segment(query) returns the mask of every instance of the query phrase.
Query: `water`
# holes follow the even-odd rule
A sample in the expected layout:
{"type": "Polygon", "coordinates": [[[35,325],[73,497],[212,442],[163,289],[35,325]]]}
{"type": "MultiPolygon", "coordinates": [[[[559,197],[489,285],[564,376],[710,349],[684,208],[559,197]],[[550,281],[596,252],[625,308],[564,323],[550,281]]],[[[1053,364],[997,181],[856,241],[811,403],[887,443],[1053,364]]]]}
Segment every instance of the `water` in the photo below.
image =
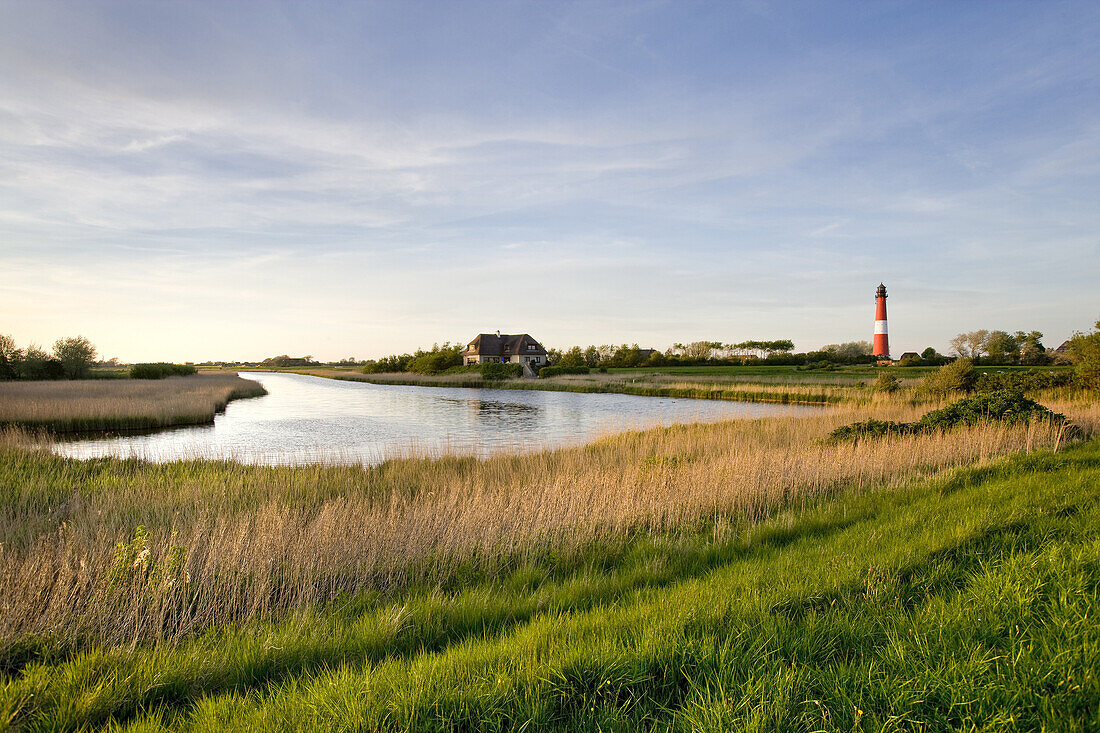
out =
{"type": "Polygon", "coordinates": [[[176,428],[149,434],[99,437],[57,444],[57,451],[65,455],[84,458],[109,455],[163,461],[185,458],[228,458],[247,463],[272,464],[301,464],[321,462],[372,463],[402,455],[450,452],[484,455],[500,449],[534,449],[582,443],[609,432],[667,424],[816,412],[816,407],[601,394],[458,388],[432,388],[347,382],[287,373],[246,373],[244,377],[261,382],[269,392],[268,396],[231,402],[213,425],[176,428]]]}

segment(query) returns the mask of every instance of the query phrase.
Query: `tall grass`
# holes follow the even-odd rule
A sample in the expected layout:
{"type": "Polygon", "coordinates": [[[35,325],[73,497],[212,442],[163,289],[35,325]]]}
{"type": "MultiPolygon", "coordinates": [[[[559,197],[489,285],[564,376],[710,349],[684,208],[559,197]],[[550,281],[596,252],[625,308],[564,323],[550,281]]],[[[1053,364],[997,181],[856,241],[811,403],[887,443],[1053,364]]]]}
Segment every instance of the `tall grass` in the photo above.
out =
{"type": "Polygon", "coordinates": [[[0,425],[63,432],[149,429],[177,425],[210,423],[231,399],[259,396],[267,393],[259,383],[228,374],[201,374],[184,377],[173,377],[154,382],[143,380],[104,380],[17,382],[0,382],[0,425]]]}
{"type": "Polygon", "coordinates": [[[662,534],[636,535],[593,548],[584,562],[569,568],[556,561],[516,568],[508,577],[442,593],[424,589],[389,598],[367,593],[327,606],[208,631],[179,645],[102,649],[25,663],[16,671],[0,670],[0,724],[27,731],[89,730],[174,731],[272,730],[451,731],[461,730],[698,731],[1096,730],[1100,719],[1100,584],[1100,442],[1057,453],[1033,452],[885,492],[871,492],[784,511],[757,525],[714,524],[662,534]]]}
{"type": "MultiPolygon", "coordinates": [[[[214,461],[149,464],[134,460],[104,459],[83,462],[51,455],[46,447],[26,448],[20,435],[8,433],[0,447],[0,543],[0,635],[9,656],[31,637],[65,645],[178,639],[211,624],[242,622],[368,590],[391,591],[418,584],[448,585],[500,574],[530,562],[567,562],[593,545],[643,531],[664,531],[698,522],[755,522],[778,507],[816,501],[839,490],[891,486],[953,466],[984,462],[1008,452],[1058,447],[1066,436],[1056,424],[985,425],[939,433],[836,445],[821,441],[834,427],[865,415],[864,410],[840,409],[825,415],[668,427],[611,436],[584,447],[477,459],[470,457],[407,458],[367,469],[323,466],[269,468],[214,461]]],[[[1059,406],[1089,434],[1100,425],[1097,407],[1059,406]]],[[[920,410],[902,404],[875,413],[887,419],[912,420],[920,410]]]]}

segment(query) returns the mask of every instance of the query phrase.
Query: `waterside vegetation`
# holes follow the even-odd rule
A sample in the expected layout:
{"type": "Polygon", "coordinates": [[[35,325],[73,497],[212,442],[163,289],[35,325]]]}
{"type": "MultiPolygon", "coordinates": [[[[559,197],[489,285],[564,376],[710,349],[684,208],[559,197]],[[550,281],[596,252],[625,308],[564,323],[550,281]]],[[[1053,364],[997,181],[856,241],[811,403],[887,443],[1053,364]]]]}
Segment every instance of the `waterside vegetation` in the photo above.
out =
{"type": "MultiPolygon", "coordinates": [[[[118,724],[134,730],[308,729],[417,730],[559,729],[564,730],[899,729],[1087,729],[1098,723],[1100,629],[1092,613],[1100,599],[1100,443],[1053,450],[1059,430],[1051,423],[991,424],[837,446],[819,439],[857,410],[838,409],[834,415],[673,427],[610,437],[583,448],[489,458],[410,458],[363,471],[344,467],[264,468],[200,461],[159,465],[109,459],[81,462],[57,457],[9,432],[3,443],[4,552],[0,557],[0,719],[21,730],[63,730],[118,724]]],[[[1088,434],[1100,427],[1096,405],[1057,405],[1088,434]]],[[[913,419],[915,412],[899,406],[879,417],[913,419]]]]}
{"type": "Polygon", "coordinates": [[[266,391],[259,383],[230,374],[198,374],[184,377],[176,376],[152,381],[148,379],[6,382],[0,383],[0,427],[14,427],[60,433],[117,430],[144,430],[180,425],[206,424],[213,421],[216,413],[223,411],[230,400],[264,395],[266,391]]]}

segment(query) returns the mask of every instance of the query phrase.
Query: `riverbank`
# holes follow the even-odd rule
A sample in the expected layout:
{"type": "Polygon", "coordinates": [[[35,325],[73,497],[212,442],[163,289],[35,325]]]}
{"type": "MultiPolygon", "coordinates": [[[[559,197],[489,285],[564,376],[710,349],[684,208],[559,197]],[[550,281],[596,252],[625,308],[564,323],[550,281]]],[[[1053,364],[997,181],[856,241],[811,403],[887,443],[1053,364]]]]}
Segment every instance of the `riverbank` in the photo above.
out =
{"type": "MultiPolygon", "coordinates": [[[[88,466],[5,444],[5,484],[15,487],[7,515],[33,510],[34,521],[4,527],[2,612],[8,641],[0,670],[0,718],[22,731],[122,725],[144,730],[305,729],[438,730],[528,727],[549,730],[887,729],[899,723],[930,729],[985,727],[997,719],[1032,729],[1085,729],[1095,725],[1100,687],[1100,591],[1093,576],[1100,561],[1100,443],[992,460],[992,434],[965,430],[940,437],[983,465],[927,476],[865,464],[858,478],[816,491],[771,468],[779,492],[768,501],[730,504],[733,472],[706,485],[718,501],[677,509],[693,470],[727,464],[717,446],[732,437],[714,425],[618,436],[566,455],[601,466],[623,457],[646,471],[666,472],[661,508],[646,502],[648,521],[619,523],[631,485],[619,477],[616,502],[560,484],[533,500],[568,491],[546,514],[584,520],[557,541],[533,542],[518,532],[532,517],[501,496],[492,511],[482,549],[449,569],[449,580],[402,572],[403,584],[369,584],[280,614],[298,579],[296,564],[332,590],[362,573],[375,544],[362,544],[363,520],[363,502],[445,512],[437,529],[449,528],[477,485],[543,464],[568,483],[560,451],[529,462],[452,460],[389,463],[357,482],[342,469],[252,469],[202,462],[164,466],[107,461],[88,466]],[[156,645],[130,642],[141,623],[179,631],[177,608],[241,602],[240,592],[258,581],[250,618],[233,625],[202,624],[202,636],[186,634],[156,645]],[[59,597],[30,615],[12,584],[32,576],[17,570],[31,548],[38,559],[68,551],[66,569],[36,603],[59,597]],[[80,604],[61,596],[80,587],[111,589],[115,609],[96,604],[78,610],[78,628],[41,626],[40,615],[80,604]],[[198,517],[199,498],[214,505],[201,535],[185,531],[198,517]],[[288,507],[305,509],[313,524],[288,533],[288,507]],[[13,618],[42,630],[12,646],[13,618]],[[91,498],[108,502],[102,517],[88,522],[91,498]],[[83,617],[110,612],[101,628],[83,617]],[[255,513],[250,531],[233,517],[255,513]],[[92,583],[96,569],[115,573],[92,583]]],[[[788,448],[823,428],[825,417],[812,426],[774,418],[755,428],[788,448]]],[[[911,456],[917,443],[872,441],[851,458],[911,456]]],[[[396,568],[416,558],[420,531],[395,531],[396,568]]]]}
{"type": "Polygon", "coordinates": [[[18,428],[56,433],[147,430],[182,425],[199,425],[213,422],[215,415],[225,410],[228,401],[265,395],[266,391],[259,383],[233,375],[208,373],[182,377],[173,377],[157,380],[112,379],[72,381],[0,382],[0,428],[18,428]]]}
{"type": "MultiPolygon", "coordinates": [[[[346,381],[357,381],[382,385],[574,392],[788,404],[875,406],[904,402],[911,405],[932,404],[942,397],[919,389],[921,378],[935,371],[937,367],[878,367],[862,365],[839,367],[834,370],[806,370],[787,366],[681,367],[615,369],[581,375],[560,375],[544,379],[485,380],[468,373],[425,375],[407,372],[395,373],[362,374],[352,367],[295,368],[282,370],[346,381]],[[897,389],[891,392],[876,390],[872,384],[884,372],[897,378],[897,389]]],[[[1061,400],[1089,399],[1093,396],[1071,386],[1028,393],[1035,398],[1061,400]]],[[[1019,367],[980,367],[980,371],[1013,373],[1028,370],[1019,367]]],[[[1043,371],[1064,372],[1066,367],[1046,367],[1043,371]]]]}
{"type": "Polygon", "coordinates": [[[843,402],[866,403],[873,401],[875,393],[864,389],[813,384],[792,384],[780,386],[750,383],[728,384],[708,382],[692,384],[683,379],[667,380],[648,375],[631,377],[617,374],[563,375],[546,379],[521,379],[487,380],[468,374],[434,375],[421,375],[413,373],[383,373],[366,375],[345,370],[325,369],[287,369],[291,372],[340,380],[386,385],[570,392],[594,394],[621,394],[637,396],[816,405],[838,404],[843,402]]]}

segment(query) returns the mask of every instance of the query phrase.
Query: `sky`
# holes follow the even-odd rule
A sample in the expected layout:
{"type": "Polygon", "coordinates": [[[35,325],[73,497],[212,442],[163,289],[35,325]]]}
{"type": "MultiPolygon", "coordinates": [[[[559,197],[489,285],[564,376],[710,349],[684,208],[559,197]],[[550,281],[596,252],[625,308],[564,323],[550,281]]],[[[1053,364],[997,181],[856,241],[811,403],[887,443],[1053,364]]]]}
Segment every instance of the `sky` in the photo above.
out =
{"type": "Polygon", "coordinates": [[[977,329],[1040,330],[1051,347],[1100,319],[1100,3],[1092,2],[475,2],[69,2],[0,0],[0,330],[24,345],[80,334],[122,361],[256,360],[273,355],[373,358],[494,331],[531,334],[549,347],[626,342],[663,349],[675,342],[791,338],[799,350],[873,337],[875,287],[887,284],[892,352],[946,348],[954,334],[977,329]]]}

